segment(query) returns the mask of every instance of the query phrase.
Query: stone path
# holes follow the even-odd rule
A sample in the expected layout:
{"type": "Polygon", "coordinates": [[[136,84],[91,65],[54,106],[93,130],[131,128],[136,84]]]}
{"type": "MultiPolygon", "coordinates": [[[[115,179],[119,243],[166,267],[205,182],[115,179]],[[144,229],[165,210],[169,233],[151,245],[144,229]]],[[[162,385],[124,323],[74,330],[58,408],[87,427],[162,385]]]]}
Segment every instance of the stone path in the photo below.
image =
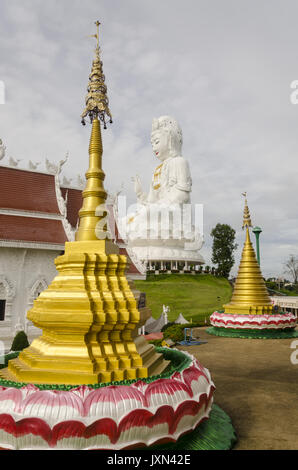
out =
{"type": "Polygon", "coordinates": [[[180,350],[185,350],[192,354],[206,367],[210,370],[212,378],[216,386],[215,401],[230,417],[238,436],[238,442],[233,449],[238,450],[298,450],[298,364],[292,364],[290,359],[294,349],[290,348],[292,342],[298,339],[259,340],[217,337],[208,334],[205,328],[201,328],[200,339],[209,341],[199,346],[179,346],[180,350]]]}

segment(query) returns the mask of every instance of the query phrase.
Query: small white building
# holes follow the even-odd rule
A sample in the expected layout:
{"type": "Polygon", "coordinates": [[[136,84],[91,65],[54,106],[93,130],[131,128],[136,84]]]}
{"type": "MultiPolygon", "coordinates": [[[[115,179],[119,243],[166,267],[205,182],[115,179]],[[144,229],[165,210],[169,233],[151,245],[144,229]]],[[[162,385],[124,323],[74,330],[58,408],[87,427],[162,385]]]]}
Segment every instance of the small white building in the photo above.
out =
{"type": "Polygon", "coordinates": [[[292,313],[298,318],[298,296],[272,296],[271,299],[274,305],[278,305],[284,311],[292,313]]]}

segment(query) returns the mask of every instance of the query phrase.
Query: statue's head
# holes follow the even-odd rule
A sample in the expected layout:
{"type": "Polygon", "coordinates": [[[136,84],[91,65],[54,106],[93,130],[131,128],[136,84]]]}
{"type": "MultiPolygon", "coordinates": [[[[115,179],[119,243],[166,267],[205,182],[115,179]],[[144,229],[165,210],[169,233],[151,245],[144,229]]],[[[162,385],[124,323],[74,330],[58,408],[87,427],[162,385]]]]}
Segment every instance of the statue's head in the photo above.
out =
{"type": "Polygon", "coordinates": [[[175,157],[181,155],[182,145],[183,141],[181,128],[178,123],[175,119],[169,116],[162,116],[158,118],[153,119],[152,128],[151,140],[153,151],[158,158],[163,161],[170,157],[175,157]]]}

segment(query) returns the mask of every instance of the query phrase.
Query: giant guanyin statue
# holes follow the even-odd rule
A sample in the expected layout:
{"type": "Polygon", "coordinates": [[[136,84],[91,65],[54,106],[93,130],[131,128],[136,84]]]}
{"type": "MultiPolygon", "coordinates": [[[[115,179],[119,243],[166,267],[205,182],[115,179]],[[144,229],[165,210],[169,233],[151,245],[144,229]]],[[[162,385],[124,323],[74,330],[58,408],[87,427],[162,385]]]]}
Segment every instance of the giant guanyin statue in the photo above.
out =
{"type": "Polygon", "coordinates": [[[152,146],[154,154],[161,162],[157,167],[153,176],[148,195],[142,191],[140,180],[138,176],[134,177],[135,185],[135,191],[139,202],[145,204],[150,204],[154,203],[170,205],[175,204],[185,204],[190,203],[190,195],[192,183],[188,162],[182,156],[182,132],[177,122],[172,118],[168,116],[164,116],[153,120],[151,139],[152,146]]]}
{"type": "Polygon", "coordinates": [[[163,116],[153,120],[151,140],[154,155],[160,162],[154,172],[148,193],[144,192],[138,175],[133,178],[135,191],[137,198],[137,204],[135,210],[126,217],[119,220],[118,226],[123,239],[127,242],[128,253],[134,260],[138,259],[144,265],[153,266],[157,263],[163,263],[171,262],[171,268],[177,268],[177,263],[185,263],[185,266],[203,264],[204,260],[199,251],[203,244],[203,239],[197,228],[192,223],[192,209],[190,196],[192,187],[192,180],[188,162],[182,155],[182,146],[183,140],[181,128],[175,119],[169,116],[163,116]]]}

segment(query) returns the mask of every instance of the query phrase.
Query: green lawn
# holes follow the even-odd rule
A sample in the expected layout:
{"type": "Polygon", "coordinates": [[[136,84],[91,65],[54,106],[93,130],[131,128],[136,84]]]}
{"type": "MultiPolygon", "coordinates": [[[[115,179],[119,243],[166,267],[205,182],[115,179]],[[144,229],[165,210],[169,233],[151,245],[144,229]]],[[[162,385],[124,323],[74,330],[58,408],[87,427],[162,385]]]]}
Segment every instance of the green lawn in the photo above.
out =
{"type": "Polygon", "coordinates": [[[175,274],[168,275],[162,274],[163,275],[151,276],[145,281],[134,281],[138,290],[146,293],[147,303],[152,311],[152,315],[156,318],[161,315],[163,305],[169,306],[170,310],[168,317],[169,321],[175,321],[181,312],[186,319],[194,321],[203,320],[216,310],[221,310],[223,305],[230,300],[232,293],[232,289],[226,278],[219,278],[206,274],[195,275],[175,274]]]}

